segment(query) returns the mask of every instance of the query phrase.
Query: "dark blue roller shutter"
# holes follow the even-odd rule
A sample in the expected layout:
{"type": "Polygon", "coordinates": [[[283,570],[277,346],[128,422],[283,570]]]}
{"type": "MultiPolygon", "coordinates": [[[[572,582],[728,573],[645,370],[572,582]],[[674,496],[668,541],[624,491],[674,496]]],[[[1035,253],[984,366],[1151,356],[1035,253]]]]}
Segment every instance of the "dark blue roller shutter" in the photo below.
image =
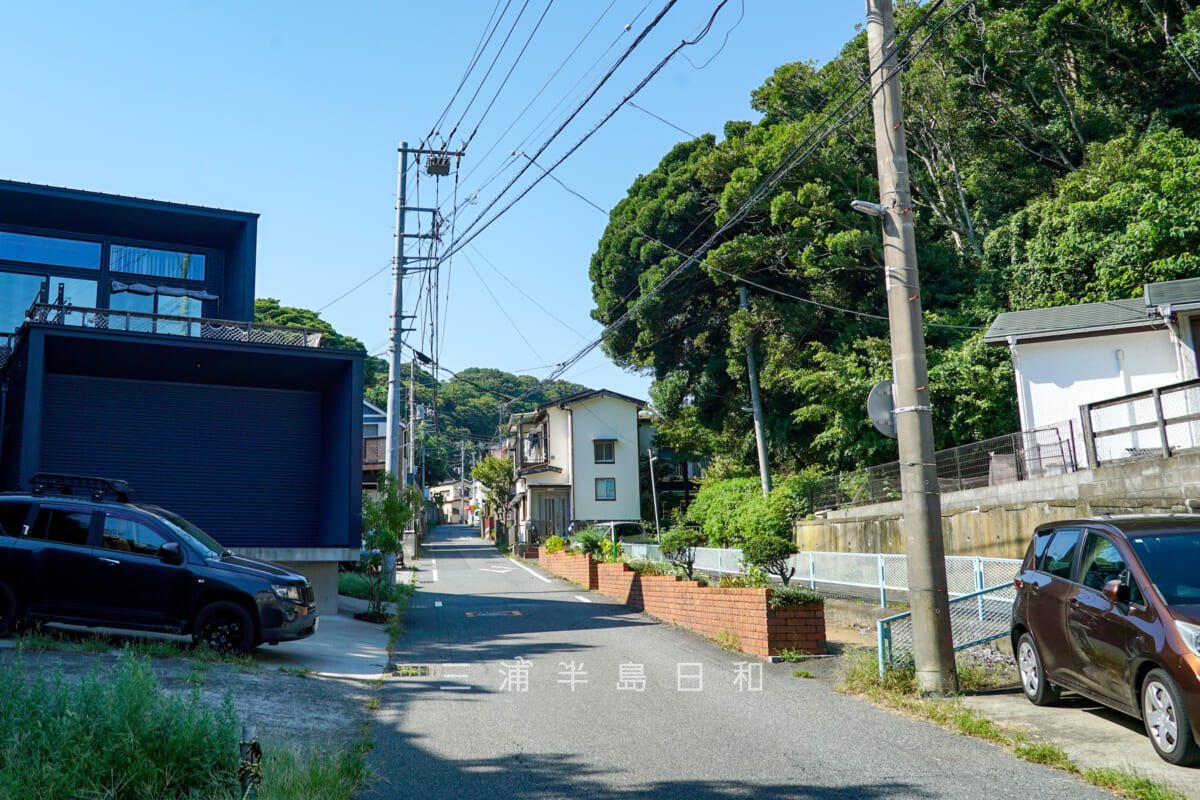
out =
{"type": "Polygon", "coordinates": [[[128,479],[136,502],[154,503],[182,514],[229,547],[304,547],[318,544],[321,449],[321,395],[317,392],[217,386],[48,374],[46,378],[40,470],[128,479]]]}

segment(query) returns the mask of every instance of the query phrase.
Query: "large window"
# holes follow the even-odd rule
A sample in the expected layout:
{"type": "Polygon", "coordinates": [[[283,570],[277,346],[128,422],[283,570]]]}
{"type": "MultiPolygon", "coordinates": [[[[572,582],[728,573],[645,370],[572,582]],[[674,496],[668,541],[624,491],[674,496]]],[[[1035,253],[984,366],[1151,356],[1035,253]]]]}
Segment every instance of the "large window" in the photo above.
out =
{"type": "Polygon", "coordinates": [[[182,280],[205,280],[205,255],[199,254],[120,245],[113,245],[110,249],[109,267],[111,271],[182,280]]]}
{"type": "Polygon", "coordinates": [[[99,269],[101,260],[101,244],[96,242],[0,231],[0,259],[37,264],[85,269],[99,269]]]}
{"type": "Polygon", "coordinates": [[[615,463],[615,440],[594,440],[594,459],[595,463],[615,463]]]}
{"type": "Polygon", "coordinates": [[[615,484],[615,478],[597,478],[595,481],[595,495],[597,501],[616,501],[615,484]]]}
{"type": "Polygon", "coordinates": [[[0,273],[0,333],[14,333],[24,321],[24,314],[36,299],[46,276],[9,273],[0,273]]]}

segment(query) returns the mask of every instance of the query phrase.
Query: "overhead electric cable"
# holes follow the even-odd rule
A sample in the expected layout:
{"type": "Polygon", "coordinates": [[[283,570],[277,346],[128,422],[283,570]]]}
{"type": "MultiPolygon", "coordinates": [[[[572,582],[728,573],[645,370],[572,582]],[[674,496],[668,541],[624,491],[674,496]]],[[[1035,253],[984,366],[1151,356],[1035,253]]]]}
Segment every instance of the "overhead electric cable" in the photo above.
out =
{"type": "Polygon", "coordinates": [[[446,140],[452,139],[458,128],[462,123],[486,82],[492,71],[495,67],[529,4],[529,0],[525,0],[504,39],[497,51],[492,61],[476,89],[449,135],[445,136],[446,140]]]}
{"type": "Polygon", "coordinates": [[[500,0],[498,0],[487,23],[484,27],[486,38],[481,34],[481,43],[477,43],[476,49],[458,85],[443,111],[435,122],[429,133],[424,140],[429,141],[437,132],[440,128],[458,95],[466,83],[495,32],[499,26],[499,22],[507,12],[508,8],[511,4],[511,0],[505,2],[504,9],[497,18],[496,11],[499,7],[500,0]],[[488,25],[491,25],[491,31],[488,33],[488,25]],[[495,25],[491,24],[494,17],[495,25]]]}

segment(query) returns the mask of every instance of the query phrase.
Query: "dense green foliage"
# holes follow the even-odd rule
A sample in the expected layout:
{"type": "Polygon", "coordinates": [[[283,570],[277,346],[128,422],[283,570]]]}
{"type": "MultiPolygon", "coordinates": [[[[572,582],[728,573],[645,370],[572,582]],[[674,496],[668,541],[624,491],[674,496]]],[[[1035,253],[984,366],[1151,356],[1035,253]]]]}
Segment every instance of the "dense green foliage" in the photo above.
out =
{"type": "Polygon", "coordinates": [[[774,589],[771,594],[770,604],[772,608],[779,608],[788,606],[801,605],[824,604],[825,600],[824,596],[820,593],[807,588],[795,586],[789,586],[782,589],[774,589]]]}
{"type": "Polygon", "coordinates": [[[489,456],[476,463],[470,473],[471,477],[481,482],[484,492],[484,496],[492,514],[498,514],[500,510],[504,509],[511,495],[514,478],[513,463],[511,459],[489,456]]]}
{"type": "Polygon", "coordinates": [[[360,563],[361,571],[368,583],[368,614],[383,616],[383,603],[388,594],[388,587],[395,583],[395,564],[403,562],[403,534],[423,501],[420,491],[414,487],[404,488],[403,483],[389,473],[379,475],[376,491],[362,493],[362,546],[364,553],[360,563]]]}
{"type": "MultiPolygon", "coordinates": [[[[1200,224],[1192,188],[1200,161],[1200,84],[1187,63],[1200,65],[1200,10],[1177,0],[1119,0],[979,0],[916,49],[929,29],[918,31],[905,53],[916,53],[902,80],[936,442],[940,448],[1015,431],[1017,422],[1010,356],[1004,348],[984,348],[981,332],[1001,311],[1136,296],[1143,282],[1200,275],[1200,224]]],[[[871,112],[853,115],[718,239],[699,265],[684,269],[661,294],[651,292],[725,221],[868,73],[865,32],[860,32],[828,64],[783,64],[750,97],[758,122],[728,122],[720,139],[710,134],[676,145],[650,174],[639,176],[613,211],[590,265],[596,321],[611,324],[642,300],[647,301],[605,339],[604,349],[621,366],[651,372],[660,443],[713,455],[711,476],[751,475],[755,457],[745,359],[747,343],[759,358],[771,463],[778,474],[809,468],[842,471],[896,459],[895,443],[875,431],[864,413],[868,389],[891,373],[878,222],[850,211],[849,201],[878,197],[871,112]],[[739,309],[736,277],[752,281],[750,309],[739,309]]],[[[896,4],[899,34],[906,34],[930,5],[903,0],[896,4]]],[[[718,524],[699,511],[714,543],[734,542],[735,513],[718,524]]],[[[728,507],[740,490],[731,486],[707,502],[728,507]]],[[[948,4],[932,17],[941,22],[957,4],[948,4]]]]}
{"type": "Polygon", "coordinates": [[[803,475],[795,475],[776,482],[768,496],[762,496],[760,479],[756,478],[735,478],[706,481],[685,513],[689,523],[699,526],[711,547],[740,547],[752,539],[763,536],[791,539],[791,521],[809,512],[806,490],[808,480],[815,475],[810,471],[803,475]]]}

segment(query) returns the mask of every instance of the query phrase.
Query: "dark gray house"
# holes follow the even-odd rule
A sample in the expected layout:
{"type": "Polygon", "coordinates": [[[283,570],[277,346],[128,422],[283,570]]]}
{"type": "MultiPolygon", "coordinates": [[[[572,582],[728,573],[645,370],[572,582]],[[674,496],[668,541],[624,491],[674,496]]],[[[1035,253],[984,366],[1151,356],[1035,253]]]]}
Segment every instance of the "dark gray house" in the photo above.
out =
{"type": "Polygon", "coordinates": [[[363,356],[321,347],[320,333],[253,324],[257,215],[0,180],[0,487],[25,489],[36,472],[60,472],[128,479],[136,501],[158,504],[183,514],[236,552],[296,566],[312,580],[322,609],[336,608],[337,563],[358,558],[360,531],[363,356]]]}

